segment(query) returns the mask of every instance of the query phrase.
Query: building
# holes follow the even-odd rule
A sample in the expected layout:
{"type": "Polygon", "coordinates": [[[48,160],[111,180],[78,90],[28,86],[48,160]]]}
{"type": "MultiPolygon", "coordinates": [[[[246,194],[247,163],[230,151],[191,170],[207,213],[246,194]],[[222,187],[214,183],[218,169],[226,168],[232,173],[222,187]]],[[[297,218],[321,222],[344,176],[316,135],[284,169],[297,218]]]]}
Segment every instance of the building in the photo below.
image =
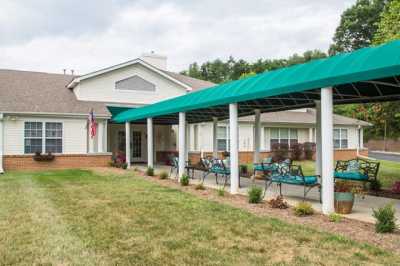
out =
{"type": "MultiPolygon", "coordinates": [[[[188,77],[167,70],[167,58],[151,53],[136,59],[80,76],[12,70],[0,70],[0,170],[58,168],[100,166],[108,165],[112,153],[125,152],[125,125],[114,123],[112,117],[122,111],[160,101],[212,86],[213,83],[188,77]],[[33,160],[34,152],[51,152],[56,155],[54,161],[40,162],[33,160]],[[91,137],[88,122],[88,115],[93,110],[97,124],[95,137],[91,137]]],[[[289,144],[315,141],[315,111],[311,109],[262,114],[261,150],[266,153],[270,150],[271,144],[278,142],[289,144]]],[[[363,128],[370,125],[365,122],[341,116],[335,116],[335,143],[338,156],[353,157],[363,148],[363,128]]],[[[213,151],[213,123],[191,124],[188,129],[190,153],[194,156],[213,151]]],[[[169,154],[177,151],[177,127],[169,124],[155,125],[154,132],[156,161],[164,162],[169,154]]],[[[145,162],[147,158],[147,136],[145,124],[132,124],[131,129],[131,162],[145,162]]],[[[239,134],[239,149],[243,156],[242,161],[250,161],[253,148],[254,117],[244,117],[240,119],[239,134]]],[[[227,125],[226,121],[219,121],[217,129],[217,146],[220,151],[228,148],[227,125]]]]}

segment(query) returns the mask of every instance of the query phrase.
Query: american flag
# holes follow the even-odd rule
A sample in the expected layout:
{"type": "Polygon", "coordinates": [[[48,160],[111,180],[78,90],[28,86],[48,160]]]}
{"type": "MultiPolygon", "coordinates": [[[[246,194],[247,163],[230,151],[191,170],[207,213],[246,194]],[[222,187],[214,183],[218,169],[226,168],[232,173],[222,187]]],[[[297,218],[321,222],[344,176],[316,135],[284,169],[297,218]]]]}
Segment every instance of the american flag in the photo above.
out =
{"type": "Polygon", "coordinates": [[[90,136],[92,139],[95,135],[96,137],[97,126],[97,122],[96,122],[93,109],[92,108],[89,114],[88,121],[88,122],[90,130],[90,136]]]}

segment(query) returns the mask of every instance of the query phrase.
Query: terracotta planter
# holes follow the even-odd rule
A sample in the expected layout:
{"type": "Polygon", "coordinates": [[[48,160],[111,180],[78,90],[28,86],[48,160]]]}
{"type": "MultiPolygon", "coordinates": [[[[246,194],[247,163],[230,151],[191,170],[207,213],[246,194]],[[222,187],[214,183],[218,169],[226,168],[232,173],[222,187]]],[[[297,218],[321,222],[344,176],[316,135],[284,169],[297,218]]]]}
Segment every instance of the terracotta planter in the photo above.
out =
{"type": "Polygon", "coordinates": [[[352,212],[352,210],[354,202],[354,194],[350,192],[335,192],[335,197],[334,202],[335,212],[341,214],[348,214],[352,212]]]}

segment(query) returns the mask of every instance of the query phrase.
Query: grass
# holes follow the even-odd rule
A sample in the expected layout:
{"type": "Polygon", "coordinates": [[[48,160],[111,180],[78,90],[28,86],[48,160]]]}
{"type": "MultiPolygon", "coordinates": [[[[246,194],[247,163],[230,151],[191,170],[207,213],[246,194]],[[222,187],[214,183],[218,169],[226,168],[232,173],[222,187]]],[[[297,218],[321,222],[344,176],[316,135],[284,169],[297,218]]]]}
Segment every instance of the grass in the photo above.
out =
{"type": "Polygon", "coordinates": [[[174,189],[163,187],[139,177],[133,178],[127,175],[121,176],[100,176],[89,171],[77,170],[66,170],[32,173],[8,173],[0,177],[0,265],[20,264],[85,265],[113,265],[117,264],[154,265],[255,265],[275,264],[282,265],[307,265],[311,264],[336,265],[395,264],[400,261],[400,256],[366,244],[354,242],[336,235],[319,232],[313,229],[296,225],[290,225],[276,219],[257,217],[245,211],[198,198],[174,189]]]}
{"type": "MultiPolygon", "coordinates": [[[[380,164],[380,166],[378,174],[378,178],[382,183],[382,187],[387,189],[391,188],[395,181],[400,181],[400,162],[395,162],[383,160],[379,160],[380,164]]],[[[315,162],[313,161],[296,161],[292,163],[294,164],[301,165],[304,175],[313,175],[315,172],[315,162]]],[[[252,164],[248,164],[248,168],[251,173],[253,172],[252,168],[252,164]]]]}

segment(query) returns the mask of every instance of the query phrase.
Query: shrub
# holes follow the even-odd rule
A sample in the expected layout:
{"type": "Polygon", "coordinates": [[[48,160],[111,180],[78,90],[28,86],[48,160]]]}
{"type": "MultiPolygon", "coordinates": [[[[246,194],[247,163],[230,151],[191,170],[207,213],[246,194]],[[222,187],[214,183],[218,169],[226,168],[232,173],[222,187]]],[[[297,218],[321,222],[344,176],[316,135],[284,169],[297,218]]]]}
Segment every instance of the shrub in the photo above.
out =
{"type": "Polygon", "coordinates": [[[393,193],[400,194],[400,181],[396,181],[393,185],[392,190],[393,193]]]}
{"type": "Polygon", "coordinates": [[[372,191],[380,191],[382,187],[382,183],[378,180],[377,179],[373,179],[373,181],[372,179],[369,185],[369,189],[372,191]]]}
{"type": "Polygon", "coordinates": [[[313,158],[313,156],[315,152],[316,147],[315,143],[309,142],[305,142],[304,145],[304,155],[306,160],[312,160],[313,158]]]}
{"type": "Polygon", "coordinates": [[[341,221],[342,217],[340,214],[334,213],[330,213],[328,217],[330,222],[332,222],[337,223],[341,221]]]}
{"type": "Polygon", "coordinates": [[[200,183],[196,185],[195,188],[197,190],[205,190],[205,185],[204,187],[203,183],[200,183]]]}
{"type": "Polygon", "coordinates": [[[122,163],[121,166],[121,168],[126,170],[128,166],[128,164],[126,163],[122,163]]]}
{"type": "Polygon", "coordinates": [[[221,187],[217,189],[217,192],[218,196],[224,197],[223,196],[225,195],[225,191],[224,187],[221,187]]]}
{"type": "Polygon", "coordinates": [[[159,179],[167,179],[168,177],[168,173],[164,171],[162,172],[161,172],[159,177],[161,178],[159,179]]]}
{"type": "Polygon", "coordinates": [[[154,176],[154,168],[152,167],[148,167],[146,171],[146,175],[149,176],[154,176]]]}
{"type": "Polygon", "coordinates": [[[283,197],[279,195],[275,198],[273,198],[267,201],[268,205],[272,208],[285,209],[289,207],[288,203],[285,201],[284,201],[283,197]]]}
{"type": "Polygon", "coordinates": [[[395,210],[392,204],[388,204],[376,210],[373,210],[373,216],[376,220],[375,227],[376,232],[379,233],[388,233],[392,232],[396,229],[396,225],[395,210]]]}
{"type": "Polygon", "coordinates": [[[288,157],[288,144],[280,143],[276,143],[272,145],[272,149],[273,159],[274,162],[278,162],[282,161],[288,157]]]}
{"type": "Polygon", "coordinates": [[[189,184],[189,176],[187,175],[183,175],[180,179],[180,184],[183,186],[188,186],[189,184]]]}
{"type": "Polygon", "coordinates": [[[254,203],[252,204],[260,203],[262,200],[263,189],[260,187],[254,185],[250,187],[248,191],[249,201],[249,203],[254,203]]]}
{"type": "Polygon", "coordinates": [[[299,202],[294,208],[294,212],[296,216],[305,216],[312,215],[314,212],[314,210],[311,204],[307,202],[299,202]]]}
{"type": "Polygon", "coordinates": [[[292,145],[291,146],[291,159],[294,160],[298,161],[302,159],[303,154],[304,150],[304,148],[303,144],[297,143],[292,145]]]}

